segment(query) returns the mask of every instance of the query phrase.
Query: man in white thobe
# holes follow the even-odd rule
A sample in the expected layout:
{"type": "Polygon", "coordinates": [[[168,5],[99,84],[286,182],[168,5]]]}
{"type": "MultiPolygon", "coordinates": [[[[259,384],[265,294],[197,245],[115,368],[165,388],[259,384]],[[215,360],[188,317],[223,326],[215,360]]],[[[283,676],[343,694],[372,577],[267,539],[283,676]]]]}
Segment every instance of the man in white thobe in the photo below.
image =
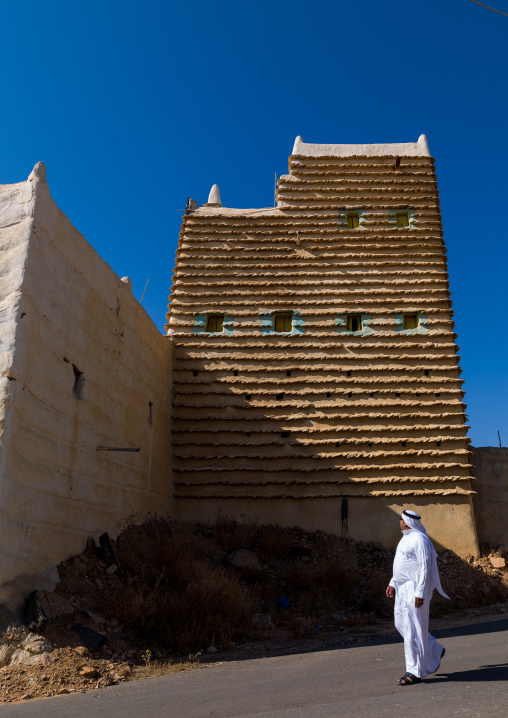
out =
{"type": "Polygon", "coordinates": [[[404,509],[400,523],[403,536],[397,547],[393,568],[393,576],[386,590],[386,595],[390,598],[395,597],[394,618],[396,627],[404,640],[406,667],[406,674],[397,681],[401,685],[411,685],[420,682],[430,674],[436,671],[445,652],[444,647],[428,632],[429,616],[429,605],[435,587],[444,598],[449,598],[442,589],[437,566],[437,554],[417,513],[404,509]]]}

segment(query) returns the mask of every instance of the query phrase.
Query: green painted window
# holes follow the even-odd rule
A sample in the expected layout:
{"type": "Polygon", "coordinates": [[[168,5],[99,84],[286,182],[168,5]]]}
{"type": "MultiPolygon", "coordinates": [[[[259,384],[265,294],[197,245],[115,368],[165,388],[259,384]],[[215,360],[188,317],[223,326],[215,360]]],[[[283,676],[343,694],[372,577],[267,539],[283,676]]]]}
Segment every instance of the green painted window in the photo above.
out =
{"type": "Polygon", "coordinates": [[[292,331],[293,312],[282,312],[274,315],[273,327],[275,332],[283,332],[287,333],[292,331]]]}
{"type": "Polygon", "coordinates": [[[355,229],[359,227],[359,213],[357,212],[348,212],[346,215],[348,228],[353,229],[355,229]]]}
{"type": "Polygon", "coordinates": [[[397,226],[400,227],[409,227],[409,212],[405,211],[403,212],[397,212],[396,214],[396,218],[397,226]]]}
{"type": "Polygon", "coordinates": [[[347,330],[355,332],[362,330],[362,316],[360,315],[351,314],[347,315],[346,326],[347,330]]]}
{"type": "Polygon", "coordinates": [[[224,315],[208,315],[207,320],[206,331],[212,333],[221,333],[223,330],[224,315]]]}
{"type": "Polygon", "coordinates": [[[403,323],[404,329],[416,329],[419,324],[419,319],[418,314],[415,313],[403,314],[403,323]]]}

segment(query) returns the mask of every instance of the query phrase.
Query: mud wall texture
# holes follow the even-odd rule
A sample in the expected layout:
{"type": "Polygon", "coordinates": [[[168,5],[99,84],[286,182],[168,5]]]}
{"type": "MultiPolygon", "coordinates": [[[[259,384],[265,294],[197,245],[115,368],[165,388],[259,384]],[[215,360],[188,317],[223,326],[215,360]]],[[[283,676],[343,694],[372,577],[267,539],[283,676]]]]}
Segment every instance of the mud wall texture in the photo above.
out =
{"type": "Polygon", "coordinates": [[[477,479],[475,486],[476,494],[473,499],[479,541],[483,544],[489,544],[494,547],[501,545],[506,549],[508,545],[508,448],[486,447],[473,448],[473,462],[475,475],[477,479]]]}
{"type": "Polygon", "coordinates": [[[170,438],[171,364],[170,338],[162,335],[133,296],[129,280],[120,280],[56,206],[49,193],[43,164],[38,164],[26,183],[0,187],[0,399],[0,541],[2,548],[0,585],[23,573],[26,586],[35,586],[38,573],[86,547],[86,537],[108,531],[113,537],[129,520],[170,513],[172,499],[170,438]],[[110,447],[135,451],[109,451],[110,447]]]}
{"type": "Polygon", "coordinates": [[[175,344],[173,446],[176,510],[179,517],[208,519],[218,512],[341,532],[344,506],[350,511],[349,535],[363,539],[367,530],[388,545],[398,538],[394,512],[404,505],[431,507],[434,541],[461,554],[478,553],[472,508],[471,467],[444,246],[435,169],[426,144],[370,146],[368,153],[350,146],[309,145],[297,140],[287,174],[278,180],[277,208],[242,210],[217,206],[189,207],[183,219],[167,327],[175,344]],[[291,314],[289,329],[278,333],[274,322],[278,311],[291,314]],[[208,319],[217,314],[222,320],[222,331],[209,331],[208,319]],[[453,528],[443,526],[442,519],[453,515],[453,528]]]}

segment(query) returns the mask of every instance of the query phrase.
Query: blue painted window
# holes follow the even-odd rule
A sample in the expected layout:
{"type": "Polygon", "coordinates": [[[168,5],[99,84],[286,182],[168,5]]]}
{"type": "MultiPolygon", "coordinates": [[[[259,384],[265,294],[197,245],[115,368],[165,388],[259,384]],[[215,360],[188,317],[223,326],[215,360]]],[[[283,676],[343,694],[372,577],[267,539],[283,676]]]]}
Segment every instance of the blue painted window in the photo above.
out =
{"type": "Polygon", "coordinates": [[[356,314],[348,314],[346,320],[346,330],[354,332],[361,331],[363,327],[362,319],[362,315],[356,314]]]}
{"type": "Polygon", "coordinates": [[[359,227],[360,221],[360,217],[358,212],[347,212],[346,217],[348,229],[356,229],[359,227]]]}
{"type": "Polygon", "coordinates": [[[206,331],[210,333],[222,333],[223,331],[224,315],[220,315],[208,315],[206,327],[206,331]]]}
{"type": "Polygon", "coordinates": [[[419,324],[419,317],[418,313],[403,313],[403,326],[405,330],[410,329],[414,329],[418,328],[419,324]]]}
{"type": "Polygon", "coordinates": [[[273,320],[273,328],[275,332],[284,333],[288,333],[292,331],[293,325],[293,312],[279,312],[274,315],[273,320]]]}
{"type": "Polygon", "coordinates": [[[408,211],[405,211],[401,212],[397,212],[396,215],[396,222],[398,227],[409,227],[410,225],[409,216],[409,212],[408,211]]]}

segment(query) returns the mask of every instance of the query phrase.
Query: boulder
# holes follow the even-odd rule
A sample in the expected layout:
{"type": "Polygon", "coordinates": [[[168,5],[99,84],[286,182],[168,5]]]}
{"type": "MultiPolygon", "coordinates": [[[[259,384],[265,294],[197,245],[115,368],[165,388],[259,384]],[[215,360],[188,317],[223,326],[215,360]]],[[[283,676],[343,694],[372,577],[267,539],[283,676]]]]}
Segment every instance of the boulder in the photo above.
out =
{"type": "Polygon", "coordinates": [[[32,665],[42,663],[51,663],[54,658],[50,655],[53,650],[52,644],[42,636],[30,632],[28,628],[24,627],[9,627],[0,641],[0,666],[23,664],[32,665]]]}
{"type": "Polygon", "coordinates": [[[506,561],[503,557],[497,556],[490,556],[489,559],[492,566],[497,569],[504,568],[506,565],[506,561]]]}
{"type": "Polygon", "coordinates": [[[16,644],[4,643],[0,645],[0,667],[4,666],[9,665],[12,655],[16,649],[16,644]]]}
{"type": "Polygon", "coordinates": [[[261,571],[261,566],[258,558],[255,552],[243,549],[236,549],[228,557],[229,564],[235,568],[242,570],[261,571]]]}
{"type": "Polygon", "coordinates": [[[18,645],[24,650],[31,654],[36,655],[46,653],[50,653],[54,650],[51,642],[42,636],[32,633],[31,633],[18,645]]]}
{"type": "Polygon", "coordinates": [[[82,642],[82,645],[88,649],[93,651],[99,649],[107,640],[105,636],[79,623],[74,623],[71,628],[73,632],[77,634],[82,642]]]}
{"type": "Polygon", "coordinates": [[[25,607],[24,623],[30,627],[36,627],[40,628],[48,622],[52,622],[60,618],[72,615],[75,610],[69,600],[56,594],[43,591],[34,591],[29,595],[25,607]]]}

